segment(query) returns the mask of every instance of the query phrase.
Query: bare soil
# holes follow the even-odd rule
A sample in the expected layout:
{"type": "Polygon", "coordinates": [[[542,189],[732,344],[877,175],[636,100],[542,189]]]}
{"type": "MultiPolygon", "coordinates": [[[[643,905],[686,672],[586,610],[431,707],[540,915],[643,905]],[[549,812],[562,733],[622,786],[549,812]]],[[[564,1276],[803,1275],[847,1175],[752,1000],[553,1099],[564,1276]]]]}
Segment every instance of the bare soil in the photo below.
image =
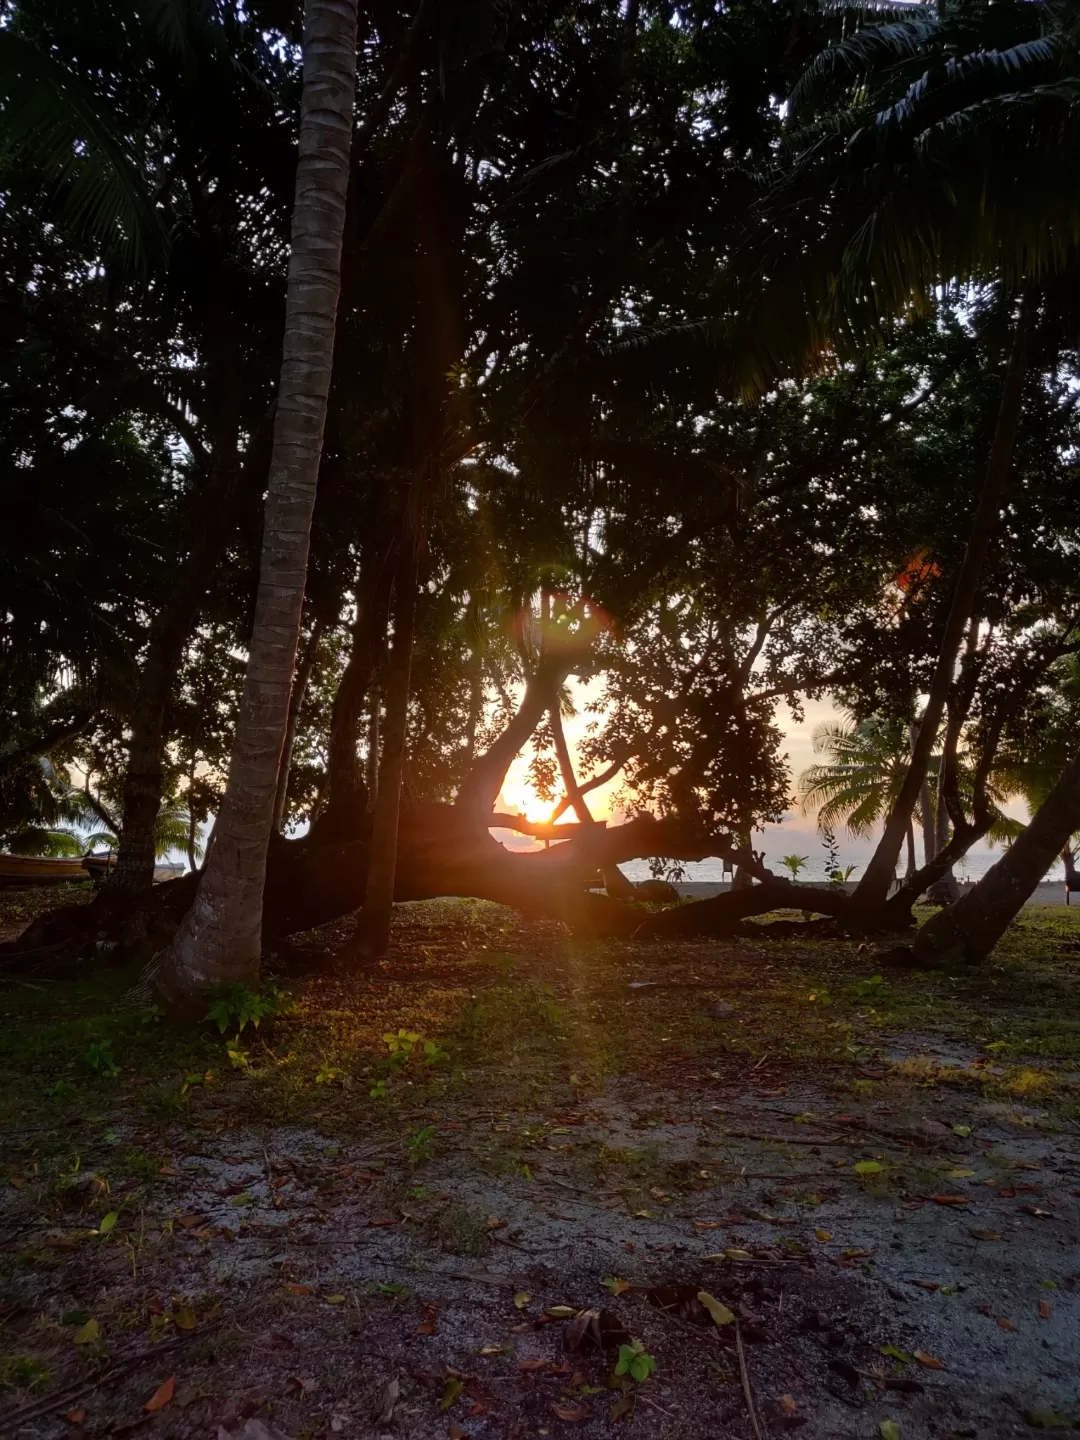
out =
{"type": "Polygon", "coordinates": [[[391,961],[357,972],[327,964],[349,925],[331,927],[271,961],[292,1006],[253,1029],[175,1028],[124,999],[132,976],[23,974],[0,987],[0,1056],[7,1115],[0,1160],[0,1437],[241,1435],[411,1437],[731,1437],[1001,1437],[1080,1427],[1080,1137],[1077,1132],[1079,912],[1039,912],[1021,921],[995,966],[964,976],[886,974],[854,943],[587,944],[488,904],[443,902],[399,908],[391,961]],[[631,1336],[656,1363],[641,1383],[612,1375],[631,1336]],[[599,1309],[601,1349],[573,1343],[585,1309],[599,1309]],[[720,1302],[719,1325],[696,1296],[720,1302]]]}

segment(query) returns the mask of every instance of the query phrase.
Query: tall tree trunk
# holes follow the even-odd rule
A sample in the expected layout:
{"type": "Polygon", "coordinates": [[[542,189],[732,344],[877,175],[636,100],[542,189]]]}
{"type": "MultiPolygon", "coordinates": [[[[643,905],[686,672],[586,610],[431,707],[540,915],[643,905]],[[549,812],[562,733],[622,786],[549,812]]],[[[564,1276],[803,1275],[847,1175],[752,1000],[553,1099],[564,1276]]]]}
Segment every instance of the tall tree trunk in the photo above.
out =
{"type": "Polygon", "coordinates": [[[1020,305],[983,487],[972,523],[962,563],[957,576],[936,666],[931,680],[927,702],[904,782],[884,827],[884,831],[852,898],[853,906],[866,916],[883,906],[928,767],[954,673],[960,646],[972,613],[978,585],[997,525],[1004,492],[1011,472],[1025,379],[1030,306],[1026,296],[1020,305]]]}
{"type": "Polygon", "coordinates": [[[386,956],[388,950],[395,881],[402,786],[405,762],[421,539],[421,535],[406,535],[395,591],[393,611],[394,626],[393,645],[387,664],[386,715],[377,800],[375,806],[362,927],[365,947],[376,959],[386,956]]]}
{"type": "Polygon", "coordinates": [[[948,909],[938,912],[919,930],[914,947],[916,958],[924,962],[942,964],[958,962],[977,963],[988,955],[1056,860],[1080,822],[1080,753],[1069,764],[1035,816],[1002,857],[972,889],[948,909]]]}
{"type": "MultiPolygon", "coordinates": [[[[935,810],[935,857],[945,850],[950,838],[950,820],[942,788],[945,777],[944,772],[945,757],[943,756],[936,797],[935,810]]],[[[943,906],[951,905],[959,899],[960,891],[951,864],[941,877],[928,888],[928,897],[932,903],[943,906]]]]}
{"type": "Polygon", "coordinates": [[[373,810],[377,799],[379,783],[381,731],[381,698],[378,690],[372,685],[369,700],[369,714],[365,781],[367,789],[369,809],[373,810]]]}
{"type": "Polygon", "coordinates": [[[914,875],[917,868],[917,863],[914,828],[910,819],[906,831],[906,848],[907,854],[905,874],[906,879],[914,875]]]}
{"type": "Polygon", "coordinates": [[[157,982],[165,998],[176,1003],[212,985],[258,978],[265,869],[292,685],[332,363],[340,277],[340,257],[353,121],[356,62],[357,0],[307,0],[304,25],[302,102],[282,366],[264,522],[259,586],[242,702],[226,790],[216,824],[215,841],[193,901],[164,960],[157,982]]]}
{"type": "Polygon", "coordinates": [[[317,617],[314,622],[298,666],[291,693],[285,739],[282,751],[274,804],[272,827],[273,833],[279,833],[282,827],[287,799],[292,756],[299,724],[300,713],[316,660],[323,631],[323,621],[317,617]]]}
{"type": "Polygon", "coordinates": [[[131,895],[146,889],[153,881],[155,858],[154,832],[162,801],[167,713],[174,681],[208,587],[228,543],[240,498],[253,478],[262,478],[269,456],[269,426],[253,438],[242,465],[240,458],[239,346],[231,296],[224,291],[224,277],[220,272],[212,282],[216,289],[208,326],[213,338],[211,380],[216,408],[212,426],[213,446],[209,477],[202,491],[192,499],[191,524],[187,553],[176,569],[170,591],[151,623],[132,714],[122,804],[122,832],[116,866],[106,887],[109,894],[131,895]]]}
{"type": "Polygon", "coordinates": [[[375,672],[384,650],[393,569],[390,548],[383,545],[376,554],[372,546],[367,548],[357,587],[356,616],[352,627],[349,659],[334,698],[330,729],[327,776],[327,813],[341,819],[343,830],[352,830],[361,801],[370,802],[357,754],[358,739],[375,672]]]}
{"type": "MultiPolygon", "coordinates": [[[[923,865],[929,865],[936,854],[936,833],[934,808],[928,773],[924,774],[919,793],[918,810],[923,848],[923,865]]],[[[918,727],[912,724],[909,728],[909,739],[912,751],[917,743],[918,727]]]]}

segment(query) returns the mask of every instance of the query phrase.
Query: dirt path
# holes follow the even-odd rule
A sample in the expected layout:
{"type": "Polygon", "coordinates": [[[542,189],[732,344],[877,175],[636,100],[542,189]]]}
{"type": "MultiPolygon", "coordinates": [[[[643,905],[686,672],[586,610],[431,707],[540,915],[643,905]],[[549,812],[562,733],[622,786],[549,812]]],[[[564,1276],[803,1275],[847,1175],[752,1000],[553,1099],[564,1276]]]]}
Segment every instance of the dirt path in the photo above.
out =
{"type": "Polygon", "coordinates": [[[752,1403],[761,1434],[818,1437],[1005,1437],[1080,1422],[1080,1145],[1075,1126],[1075,1025],[1061,1011],[1073,988],[1075,933],[1030,932],[1002,971],[972,978],[866,976],[854,947],[580,947],[491,908],[409,907],[392,964],[368,974],[293,979],[294,1013],[270,1022],[234,1072],[216,1039],[163,1032],[152,1016],[105,1021],[120,990],[64,996],[81,1014],[57,1020],[63,1001],[46,979],[6,1008],[58,1094],[37,1098],[29,1075],[3,1153],[3,1349],[0,1436],[105,1435],[133,1427],[170,1437],[241,1433],[251,1418],[293,1437],[329,1434],[417,1437],[637,1436],[753,1438],[752,1403]],[[643,1382],[611,1381],[619,1346],[634,1338],[656,1365],[643,1382]],[[105,1044],[121,1073],[90,1078],[74,1047],[105,1044]],[[576,1313],[597,1308],[603,1349],[573,1343],[576,1313]],[[703,1291],[734,1317],[719,1326],[696,1296],[703,1291]],[[176,1389],[158,1412],[142,1408],[173,1375],[176,1389]]]}

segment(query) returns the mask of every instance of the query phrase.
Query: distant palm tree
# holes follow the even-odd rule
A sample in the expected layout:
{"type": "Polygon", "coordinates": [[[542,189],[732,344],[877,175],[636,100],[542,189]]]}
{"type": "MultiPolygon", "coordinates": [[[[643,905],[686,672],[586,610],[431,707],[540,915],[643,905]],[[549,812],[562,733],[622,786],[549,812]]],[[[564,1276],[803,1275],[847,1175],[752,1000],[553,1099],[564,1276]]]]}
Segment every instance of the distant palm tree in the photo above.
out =
{"type": "MultiPolygon", "coordinates": [[[[809,766],[798,778],[798,791],[803,814],[816,812],[818,827],[822,832],[842,827],[853,837],[868,837],[892,809],[910,763],[909,726],[901,719],[873,716],[860,720],[850,717],[822,722],[814,730],[812,740],[814,753],[827,757],[826,763],[809,766]]],[[[909,821],[907,833],[908,874],[916,865],[914,830],[909,821]]]]}
{"type": "MultiPolygon", "coordinates": [[[[37,814],[15,830],[4,836],[3,847],[13,854],[64,857],[78,856],[99,847],[115,850],[119,848],[122,831],[118,821],[102,798],[91,791],[89,781],[82,787],[74,785],[66,773],[47,756],[41,756],[35,761],[40,778],[34,789],[37,814]]],[[[155,857],[163,860],[171,851],[186,849],[189,843],[189,813],[180,807],[164,804],[158,813],[154,833],[155,857]]],[[[195,843],[195,859],[202,858],[202,848],[195,843]]]]}

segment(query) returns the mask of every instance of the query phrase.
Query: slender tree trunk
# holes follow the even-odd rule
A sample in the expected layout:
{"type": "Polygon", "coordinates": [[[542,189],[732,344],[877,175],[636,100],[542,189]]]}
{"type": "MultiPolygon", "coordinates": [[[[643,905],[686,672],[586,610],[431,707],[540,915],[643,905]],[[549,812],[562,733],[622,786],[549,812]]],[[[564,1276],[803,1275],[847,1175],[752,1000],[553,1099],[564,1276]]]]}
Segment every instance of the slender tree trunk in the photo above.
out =
{"type": "Polygon", "coordinates": [[[905,878],[910,878],[915,872],[917,868],[917,862],[914,829],[910,819],[906,831],[906,850],[907,854],[905,878]]]}
{"type": "Polygon", "coordinates": [[[374,676],[384,648],[392,573],[391,554],[386,546],[376,555],[368,548],[357,587],[357,612],[352,628],[350,655],[334,698],[329,741],[327,784],[328,788],[327,811],[339,813],[347,830],[354,823],[361,799],[371,803],[371,795],[364,796],[365,785],[357,754],[359,734],[374,676]]]}
{"type": "Polygon", "coordinates": [[[240,458],[239,350],[231,295],[225,293],[220,272],[212,282],[216,289],[208,324],[213,340],[211,376],[215,414],[212,428],[213,448],[210,472],[204,489],[192,499],[191,528],[187,553],[176,569],[170,592],[151,623],[132,715],[122,805],[122,832],[115,870],[108,881],[108,894],[132,895],[146,889],[153,881],[155,858],[154,833],[162,800],[167,713],[175,678],[207,591],[230,536],[240,495],[268,461],[267,432],[254,437],[242,465],[240,458]]]}
{"type": "Polygon", "coordinates": [[[340,280],[340,257],[353,121],[356,61],[357,0],[307,0],[304,25],[302,105],[282,364],[263,535],[259,586],[243,696],[226,792],[218,816],[213,850],[204,868],[194,900],[167,953],[158,978],[164,998],[177,1003],[207,987],[229,981],[252,981],[258,978],[266,858],[288,716],[331,371],[340,280]]]}
{"type": "Polygon", "coordinates": [[[948,909],[938,912],[919,930],[914,947],[916,958],[922,961],[939,964],[979,962],[988,955],[1059,856],[1074,831],[1080,826],[1080,753],[1069,764],[1035,816],[1002,857],[973,888],[948,909]]]}
{"type": "Polygon", "coordinates": [[[393,646],[387,663],[386,718],[363,916],[363,936],[366,950],[377,959],[385,956],[388,951],[395,882],[402,785],[404,775],[421,538],[420,534],[407,537],[395,589],[393,646]]]}
{"type": "MultiPolygon", "coordinates": [[[[942,788],[945,759],[943,754],[935,805],[935,858],[945,850],[950,838],[950,820],[942,788]]],[[[929,887],[928,896],[932,903],[943,906],[951,905],[959,899],[960,891],[950,864],[940,878],[929,887]]]]}
{"type": "MultiPolygon", "coordinates": [[[[934,808],[928,773],[924,775],[919,791],[918,808],[920,826],[922,837],[924,865],[929,865],[936,855],[936,833],[934,808]]],[[[912,724],[909,728],[909,740],[913,752],[917,742],[918,727],[912,724]]]]}
{"type": "Polygon", "coordinates": [[[367,753],[365,771],[365,781],[367,788],[369,809],[373,810],[377,800],[379,783],[381,731],[380,722],[381,699],[378,690],[373,686],[370,691],[367,753]]]}
{"type": "Polygon", "coordinates": [[[287,799],[292,756],[299,724],[300,713],[316,660],[323,631],[323,624],[321,618],[316,618],[298,666],[290,700],[285,740],[282,751],[274,807],[272,829],[274,833],[281,833],[287,799]]]}
{"type": "Polygon", "coordinates": [[[529,677],[518,709],[504,730],[475,762],[461,784],[454,802],[456,808],[468,815],[476,825],[486,827],[497,800],[508,769],[518,753],[527,743],[544,715],[556,701],[559,690],[581,657],[543,656],[533,674],[529,677]]]}
{"type": "Polygon", "coordinates": [[[974,607],[976,591],[998,522],[1002,500],[1012,468],[1026,369],[1029,306],[1026,297],[1020,306],[984,483],[957,578],[926,706],[904,782],[888,818],[882,836],[852,898],[853,906],[867,916],[883,905],[928,766],[956,666],[957,655],[974,607]]]}

